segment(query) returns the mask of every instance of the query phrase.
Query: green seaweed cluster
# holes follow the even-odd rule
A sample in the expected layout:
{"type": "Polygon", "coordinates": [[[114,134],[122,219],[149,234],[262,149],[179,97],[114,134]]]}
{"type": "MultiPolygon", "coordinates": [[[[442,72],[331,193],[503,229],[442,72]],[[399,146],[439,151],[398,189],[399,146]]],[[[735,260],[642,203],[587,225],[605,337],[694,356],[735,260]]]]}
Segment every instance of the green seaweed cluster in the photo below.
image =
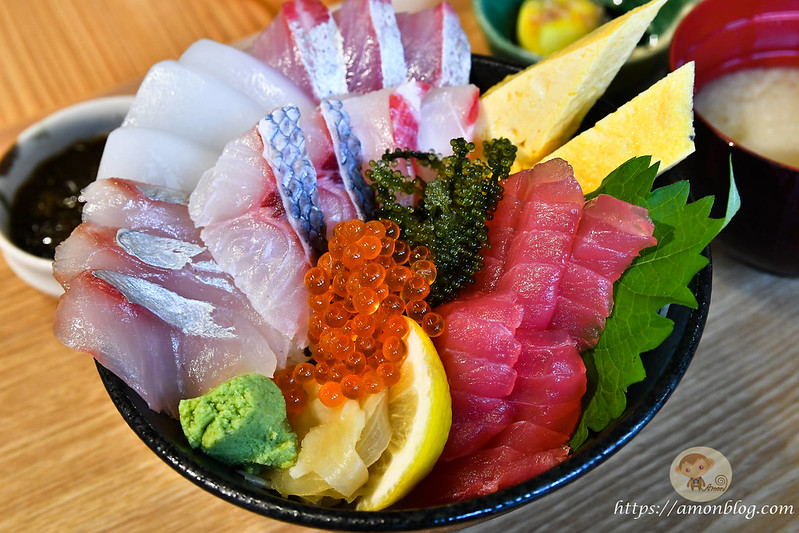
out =
{"type": "Polygon", "coordinates": [[[475,144],[459,138],[452,140],[453,154],[445,157],[435,153],[400,149],[386,152],[380,160],[370,162],[371,168],[366,171],[366,176],[372,183],[378,205],[377,217],[395,221],[401,229],[401,236],[412,246],[424,245],[430,250],[438,273],[428,298],[429,303],[433,306],[456,298],[463,289],[474,282],[474,275],[484,266],[481,250],[489,245],[486,221],[492,217],[503,191],[502,182],[508,176],[516,154],[516,147],[506,138],[484,141],[482,158],[473,157],[475,144]],[[415,169],[414,173],[429,177],[424,179],[418,175],[411,178],[402,172],[400,168],[415,169]]]}

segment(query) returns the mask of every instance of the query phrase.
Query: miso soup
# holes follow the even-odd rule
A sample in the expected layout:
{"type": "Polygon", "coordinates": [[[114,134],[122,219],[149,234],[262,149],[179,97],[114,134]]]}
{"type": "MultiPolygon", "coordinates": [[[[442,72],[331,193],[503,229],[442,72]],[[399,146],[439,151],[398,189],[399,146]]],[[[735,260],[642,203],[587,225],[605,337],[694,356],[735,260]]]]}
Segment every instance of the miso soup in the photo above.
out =
{"type": "Polygon", "coordinates": [[[695,109],[713,126],[734,142],[765,157],[799,169],[799,68],[783,67],[747,69],[725,75],[706,84],[695,97],[695,109]]]}

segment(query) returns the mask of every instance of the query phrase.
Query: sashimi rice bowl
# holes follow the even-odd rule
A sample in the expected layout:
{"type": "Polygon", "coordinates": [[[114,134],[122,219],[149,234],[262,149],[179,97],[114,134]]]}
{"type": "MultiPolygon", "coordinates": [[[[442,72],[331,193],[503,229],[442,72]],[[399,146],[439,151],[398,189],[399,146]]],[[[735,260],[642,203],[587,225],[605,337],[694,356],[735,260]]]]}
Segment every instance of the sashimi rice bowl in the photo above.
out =
{"type": "Polygon", "coordinates": [[[416,12],[396,11],[389,0],[346,0],[332,11],[316,0],[291,0],[245,50],[202,39],[178,58],[153,65],[121,126],[109,135],[96,180],[82,192],[82,224],[57,248],[53,274],[65,289],[56,309],[54,331],[64,345],[93,355],[110,396],[129,425],[163,460],[204,489],[256,513],[297,524],[342,530],[422,529],[487,519],[551,492],[602,462],[647,424],[673,390],[696,350],[709,308],[711,279],[709,244],[736,209],[731,196],[724,219],[708,218],[714,198],[692,199],[686,181],[671,180],[665,171],[692,152],[692,64],[684,66],[605,117],[601,95],[665,0],[654,0],[523,72],[488,57],[474,55],[455,11],[445,2],[416,12]]]}

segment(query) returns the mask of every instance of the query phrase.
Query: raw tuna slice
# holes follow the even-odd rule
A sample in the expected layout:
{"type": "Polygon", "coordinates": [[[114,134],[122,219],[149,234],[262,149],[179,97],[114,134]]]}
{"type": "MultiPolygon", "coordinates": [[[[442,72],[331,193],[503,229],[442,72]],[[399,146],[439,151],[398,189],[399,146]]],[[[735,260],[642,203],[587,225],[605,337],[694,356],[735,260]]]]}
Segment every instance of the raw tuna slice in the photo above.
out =
{"type": "Polygon", "coordinates": [[[406,81],[407,75],[403,46],[393,7],[390,0],[346,0],[333,15],[343,38],[343,49],[347,72],[347,83],[349,92],[365,93],[398,85],[406,81]]]}
{"type": "MultiPolygon", "coordinates": [[[[218,152],[230,140],[240,135],[258,121],[264,113],[263,108],[245,95],[213,77],[186,67],[176,61],[168,60],[156,64],[147,73],[136,95],[122,127],[138,127],[166,131],[196,142],[218,152]]],[[[136,176],[121,176],[136,180],[136,176]]]]}
{"type": "Polygon", "coordinates": [[[269,26],[257,36],[249,50],[250,54],[281,72],[317,101],[332,96],[347,93],[347,78],[343,47],[343,39],[328,8],[318,0],[292,0],[283,4],[277,16],[269,26]]]}
{"type": "Polygon", "coordinates": [[[449,329],[435,341],[453,389],[453,427],[443,455],[427,479],[421,484],[409,501],[427,505],[455,501],[488,493],[532,477],[567,458],[569,439],[582,413],[581,399],[586,390],[586,370],[579,352],[596,341],[611,310],[613,283],[644,246],[652,245],[652,227],[644,210],[617,200],[600,197],[586,204],[570,167],[564,160],[553,160],[507,178],[504,195],[489,226],[490,247],[484,255],[489,273],[481,275],[478,285],[467,291],[465,298],[438,308],[449,329]],[[486,322],[480,302],[492,302],[500,295],[522,307],[523,317],[508,324],[509,315],[494,314],[496,322],[490,329],[464,326],[486,322]],[[504,323],[520,349],[511,368],[515,374],[511,391],[505,394],[502,388],[510,382],[510,370],[497,365],[506,358],[502,351],[512,344],[500,336],[504,323]],[[491,330],[497,341],[485,340],[491,330]],[[494,357],[484,354],[491,349],[494,357]],[[463,375],[449,375],[450,370],[463,375]]]}
{"type": "Polygon", "coordinates": [[[136,127],[115,128],[109,135],[101,159],[97,179],[118,177],[185,191],[193,190],[202,173],[214,164],[218,156],[218,152],[197,142],[176,134],[161,130],[136,127]]]}
{"type": "Polygon", "coordinates": [[[242,93],[257,103],[266,114],[277,108],[290,105],[298,107],[303,115],[312,111],[315,105],[310,97],[281,72],[237,48],[207,39],[201,39],[192,44],[181,56],[177,62],[183,65],[210,75],[242,93]]]}
{"type": "Polygon", "coordinates": [[[434,341],[445,369],[453,396],[453,419],[449,439],[442,457],[448,460],[470,453],[478,449],[513,419],[510,407],[503,399],[512,391],[517,376],[513,369],[522,347],[514,337],[517,328],[523,319],[523,308],[511,297],[499,293],[480,297],[457,300],[437,309],[447,324],[446,332],[434,341]],[[456,402],[455,392],[465,393],[456,402]]]}
{"type": "Polygon", "coordinates": [[[489,494],[527,480],[548,470],[566,459],[568,452],[566,448],[534,452],[529,449],[519,451],[508,445],[480,450],[471,455],[447,462],[439,461],[434,467],[430,475],[419,483],[412,493],[403,502],[403,506],[407,508],[441,505],[489,494]]]}
{"type": "Polygon", "coordinates": [[[397,13],[396,18],[400,30],[408,72],[408,79],[427,83],[434,86],[465,85],[469,83],[469,75],[471,67],[471,48],[467,37],[453,8],[445,1],[433,7],[413,13],[397,13]]]}
{"type": "Polygon", "coordinates": [[[550,327],[566,330],[575,338],[581,351],[596,345],[613,305],[613,284],[629,266],[642,249],[653,245],[657,242],[653,235],[654,227],[645,209],[605,195],[600,195],[587,203],[577,230],[571,258],[565,273],[557,305],[550,327]]]}
{"type": "Polygon", "coordinates": [[[654,226],[645,209],[627,203],[607,195],[600,195],[586,203],[583,218],[576,234],[575,243],[572,253],[572,262],[587,267],[604,276],[614,283],[629,266],[632,260],[642,250],[657,243],[653,236],[654,226]]]}
{"type": "Polygon", "coordinates": [[[447,157],[452,154],[451,139],[462,138],[471,142],[474,138],[474,129],[479,113],[479,91],[477,87],[471,84],[446,87],[435,87],[426,93],[422,102],[421,117],[418,134],[418,148],[422,151],[432,150],[447,157]]]}
{"type": "MultiPolygon", "coordinates": [[[[514,367],[518,374],[514,389],[507,399],[513,403],[537,405],[543,406],[561,404],[572,404],[579,413],[581,399],[586,389],[585,367],[574,340],[563,330],[527,330],[519,329],[516,335],[522,345],[522,350],[517,363],[514,367]]],[[[576,427],[578,419],[574,418],[569,433],[576,427]]],[[[566,441],[553,443],[551,447],[563,445],[566,441]]]]}
{"type": "Polygon", "coordinates": [[[480,449],[488,443],[492,437],[500,432],[514,420],[515,410],[513,404],[503,399],[480,396],[467,392],[453,389],[451,392],[453,413],[458,413],[458,417],[453,419],[449,437],[441,456],[441,461],[448,461],[468,455],[480,449]]]}

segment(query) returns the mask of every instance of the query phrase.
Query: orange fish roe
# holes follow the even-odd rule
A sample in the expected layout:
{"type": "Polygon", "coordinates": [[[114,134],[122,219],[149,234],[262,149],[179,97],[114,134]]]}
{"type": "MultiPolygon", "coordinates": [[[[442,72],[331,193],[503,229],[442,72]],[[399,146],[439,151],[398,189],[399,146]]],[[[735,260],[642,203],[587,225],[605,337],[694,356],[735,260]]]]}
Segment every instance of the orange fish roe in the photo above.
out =
{"type": "Polygon", "coordinates": [[[315,364],[305,363],[288,367],[277,372],[274,379],[283,392],[289,413],[297,413],[303,410],[307,402],[307,393],[303,385],[314,381],[320,385],[319,398],[327,407],[338,407],[348,399],[360,400],[365,394],[376,393],[399,382],[402,363],[407,355],[409,329],[403,314],[419,323],[425,332],[432,337],[442,334],[444,323],[442,317],[433,312],[425,300],[436,277],[436,269],[429,250],[423,246],[412,248],[404,241],[398,239],[400,230],[396,223],[388,220],[351,220],[337,224],[328,245],[328,250],[306,274],[305,279],[310,310],[309,333],[315,364]]]}

